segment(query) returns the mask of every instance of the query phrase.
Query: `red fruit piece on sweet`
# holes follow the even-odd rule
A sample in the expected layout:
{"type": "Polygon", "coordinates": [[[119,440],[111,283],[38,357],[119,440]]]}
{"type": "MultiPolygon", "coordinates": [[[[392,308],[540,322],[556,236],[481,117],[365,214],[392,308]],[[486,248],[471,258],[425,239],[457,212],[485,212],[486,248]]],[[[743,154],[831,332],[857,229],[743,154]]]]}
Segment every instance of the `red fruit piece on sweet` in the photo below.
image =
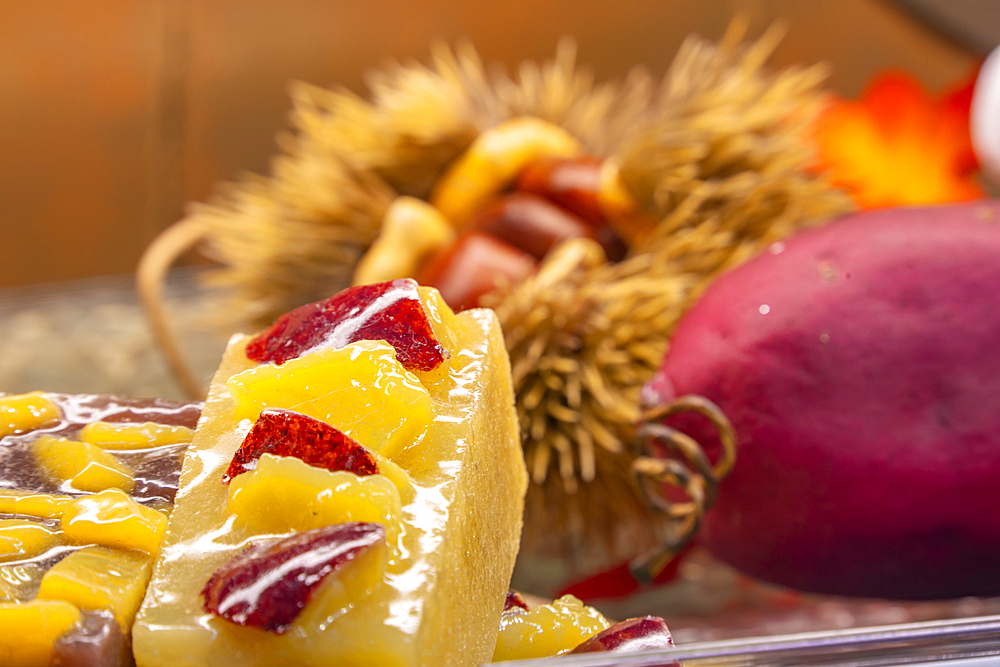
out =
{"type": "Polygon", "coordinates": [[[573,649],[570,653],[605,652],[639,652],[670,648],[674,646],[670,632],[664,620],[658,617],[647,616],[622,621],[600,632],[573,649]]]}
{"type": "Polygon", "coordinates": [[[259,628],[278,634],[285,632],[305,607],[313,591],[327,576],[340,570],[385,537],[383,525],[373,523],[349,522],[315,529],[296,534],[273,543],[254,546],[241,553],[214,572],[202,591],[205,610],[239,625],[259,628]]]}
{"type": "Polygon", "coordinates": [[[493,290],[502,279],[513,285],[536,271],[538,262],[529,254],[503,241],[482,233],[473,233],[463,237],[446,252],[433,260],[426,266],[419,277],[421,283],[437,288],[448,305],[456,311],[476,307],[481,296],[493,290]]]}
{"type": "Polygon", "coordinates": [[[528,605],[520,594],[512,590],[509,590],[506,596],[504,607],[501,613],[521,613],[529,611],[528,605]]]}
{"type": "Polygon", "coordinates": [[[235,454],[222,480],[225,485],[240,474],[253,470],[262,453],[296,457],[310,465],[332,471],[347,471],[363,476],[379,473],[377,463],[370,451],[333,426],[304,414],[282,409],[264,409],[258,419],[235,454]]]}
{"type": "Polygon", "coordinates": [[[397,280],[348,288],[325,300],[300,307],[279,317],[271,327],[251,339],[246,349],[247,357],[260,363],[272,362],[280,364],[321,348],[340,348],[360,340],[383,340],[395,348],[398,361],[410,371],[428,371],[440,366],[447,354],[436,338],[420,299],[416,282],[410,279],[397,280]]]}

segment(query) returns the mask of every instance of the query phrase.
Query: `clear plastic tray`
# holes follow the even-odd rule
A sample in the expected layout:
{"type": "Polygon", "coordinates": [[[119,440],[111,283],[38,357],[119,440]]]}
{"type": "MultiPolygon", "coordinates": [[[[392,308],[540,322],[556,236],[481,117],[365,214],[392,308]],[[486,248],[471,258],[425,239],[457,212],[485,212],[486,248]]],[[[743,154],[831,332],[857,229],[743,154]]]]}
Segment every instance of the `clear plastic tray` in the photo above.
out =
{"type": "Polygon", "coordinates": [[[670,650],[627,655],[602,653],[500,663],[509,667],[662,667],[681,662],[685,667],[716,666],[765,666],[868,667],[933,663],[968,667],[1000,664],[1000,615],[964,619],[903,624],[887,626],[689,644],[670,650]]]}

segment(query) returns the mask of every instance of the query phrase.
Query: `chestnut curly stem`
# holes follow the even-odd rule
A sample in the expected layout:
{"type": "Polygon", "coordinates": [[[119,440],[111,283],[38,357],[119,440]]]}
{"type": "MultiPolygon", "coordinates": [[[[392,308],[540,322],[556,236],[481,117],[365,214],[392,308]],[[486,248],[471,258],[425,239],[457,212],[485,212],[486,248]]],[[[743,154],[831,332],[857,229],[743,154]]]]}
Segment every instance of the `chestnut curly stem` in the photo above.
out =
{"type": "Polygon", "coordinates": [[[137,269],[136,287],[157,343],[163,352],[176,381],[190,398],[200,400],[204,399],[204,388],[195,377],[181,354],[176,333],[168,323],[163,292],[167,272],[180,255],[192,248],[207,235],[207,230],[203,224],[192,218],[188,218],[175,223],[159,234],[143,253],[137,269]]]}
{"type": "Polygon", "coordinates": [[[736,433],[728,419],[719,407],[704,397],[689,395],[645,411],[636,436],[637,456],[631,467],[634,483],[642,498],[653,508],[668,518],[668,535],[661,547],[635,560],[630,566],[633,576],[642,583],[651,583],[674,557],[689,544],[700,528],[705,511],[713,505],[717,495],[719,483],[732,469],[736,454],[736,433]],[[696,412],[708,418],[719,433],[722,449],[718,461],[713,465],[699,443],[689,436],[660,422],[665,418],[683,412],[696,412]],[[689,500],[684,503],[668,500],[661,491],[664,484],[683,489],[689,500]],[[657,454],[665,448],[676,457],[666,458],[657,454]]]}

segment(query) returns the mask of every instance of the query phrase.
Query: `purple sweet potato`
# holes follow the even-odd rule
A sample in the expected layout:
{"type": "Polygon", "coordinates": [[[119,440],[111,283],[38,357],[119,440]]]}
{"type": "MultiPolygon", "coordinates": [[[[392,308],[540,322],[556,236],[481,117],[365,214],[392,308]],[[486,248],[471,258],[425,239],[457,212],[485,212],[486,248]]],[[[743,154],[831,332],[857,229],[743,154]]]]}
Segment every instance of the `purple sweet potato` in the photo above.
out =
{"type": "MultiPolygon", "coordinates": [[[[709,512],[699,539],[717,556],[751,575],[800,589],[835,594],[918,599],[1000,594],[1000,201],[923,208],[883,210],[855,215],[789,239],[719,279],[680,322],[660,373],[643,391],[646,402],[665,401],[676,395],[701,394],[716,402],[733,422],[739,439],[735,469],[722,483],[717,505],[709,512]]],[[[711,436],[700,424],[680,424],[703,441],[711,436]]]]}

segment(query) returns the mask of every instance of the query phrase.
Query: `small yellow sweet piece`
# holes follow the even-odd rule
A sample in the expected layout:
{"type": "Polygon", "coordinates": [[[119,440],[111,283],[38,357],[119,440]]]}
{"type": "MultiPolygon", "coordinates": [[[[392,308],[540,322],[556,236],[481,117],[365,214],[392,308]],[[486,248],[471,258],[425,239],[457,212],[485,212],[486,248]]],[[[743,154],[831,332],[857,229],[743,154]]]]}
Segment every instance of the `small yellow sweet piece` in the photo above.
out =
{"type": "Polygon", "coordinates": [[[43,576],[37,598],[43,600],[64,600],[84,609],[108,609],[114,613],[123,631],[127,633],[142,600],[151,572],[151,560],[149,556],[139,552],[115,550],[102,547],[88,547],[72,553],[55,565],[43,576]]]}
{"type": "Polygon", "coordinates": [[[233,513],[255,532],[278,533],[307,530],[350,521],[382,523],[386,529],[386,541],[393,545],[398,534],[401,511],[400,493],[392,482],[382,475],[359,476],[348,471],[331,471],[311,466],[296,458],[262,454],[254,470],[235,477],[229,484],[228,506],[233,513]]]}
{"type": "Polygon", "coordinates": [[[78,543],[91,544],[141,551],[150,554],[156,553],[166,529],[167,519],[162,513],[138,503],[118,489],[108,489],[95,494],[78,498],[67,505],[63,512],[61,526],[68,540],[78,543]]]}
{"type": "Polygon", "coordinates": [[[523,116],[504,122],[480,134],[461,157],[452,164],[438,182],[431,197],[431,202],[446,218],[459,227],[480,207],[512,181],[523,168],[533,161],[548,158],[570,158],[580,156],[583,151],[581,143],[562,128],[535,117],[523,116]]]}
{"type": "Polygon", "coordinates": [[[231,377],[227,383],[235,404],[235,418],[255,421],[263,409],[272,407],[291,409],[330,424],[370,450],[390,459],[419,441],[423,436],[434,415],[430,395],[417,378],[397,362],[394,348],[381,341],[360,341],[338,349],[323,349],[291,360],[279,366],[268,364],[249,369],[231,377]]]}
{"type": "Polygon", "coordinates": [[[33,392],[28,394],[0,396],[0,437],[23,432],[52,425],[61,418],[61,412],[56,403],[49,398],[42,392],[33,392]]]}
{"type": "Polygon", "coordinates": [[[66,505],[72,501],[72,497],[68,496],[10,489],[2,489],[0,493],[0,513],[7,514],[14,514],[42,518],[60,518],[66,505]]]}
{"type": "Polygon", "coordinates": [[[58,540],[57,532],[51,528],[35,521],[20,519],[0,519],[0,562],[17,559],[26,559],[44,552],[54,545],[58,540]]]}
{"type": "Polygon", "coordinates": [[[572,595],[566,595],[549,604],[540,606],[526,613],[506,613],[501,618],[499,635],[493,657],[493,662],[547,657],[570,651],[594,635],[610,627],[610,623],[599,611],[584,604],[572,595]]]}
{"type": "Polygon", "coordinates": [[[89,443],[64,439],[46,435],[41,437],[31,445],[37,462],[56,482],[68,482],[75,490],[95,492],[110,488],[118,488],[129,492],[134,485],[135,481],[130,470],[111,454],[89,443]]]}
{"type": "Polygon", "coordinates": [[[34,600],[26,603],[0,603],[0,665],[7,667],[49,667],[52,659],[54,642],[74,626],[81,620],[81,613],[75,606],[68,602],[56,600],[34,600]]]}
{"type": "Polygon", "coordinates": [[[406,195],[395,199],[385,213],[379,235],[359,263],[354,274],[353,284],[362,285],[415,276],[418,269],[431,254],[448,246],[455,240],[455,232],[452,226],[436,208],[421,200],[406,195]]]}
{"type": "Polygon", "coordinates": [[[191,442],[194,432],[187,427],[181,426],[158,424],[154,422],[136,423],[115,423],[98,421],[87,424],[78,434],[79,440],[95,445],[103,449],[122,450],[139,449],[191,442]]]}

